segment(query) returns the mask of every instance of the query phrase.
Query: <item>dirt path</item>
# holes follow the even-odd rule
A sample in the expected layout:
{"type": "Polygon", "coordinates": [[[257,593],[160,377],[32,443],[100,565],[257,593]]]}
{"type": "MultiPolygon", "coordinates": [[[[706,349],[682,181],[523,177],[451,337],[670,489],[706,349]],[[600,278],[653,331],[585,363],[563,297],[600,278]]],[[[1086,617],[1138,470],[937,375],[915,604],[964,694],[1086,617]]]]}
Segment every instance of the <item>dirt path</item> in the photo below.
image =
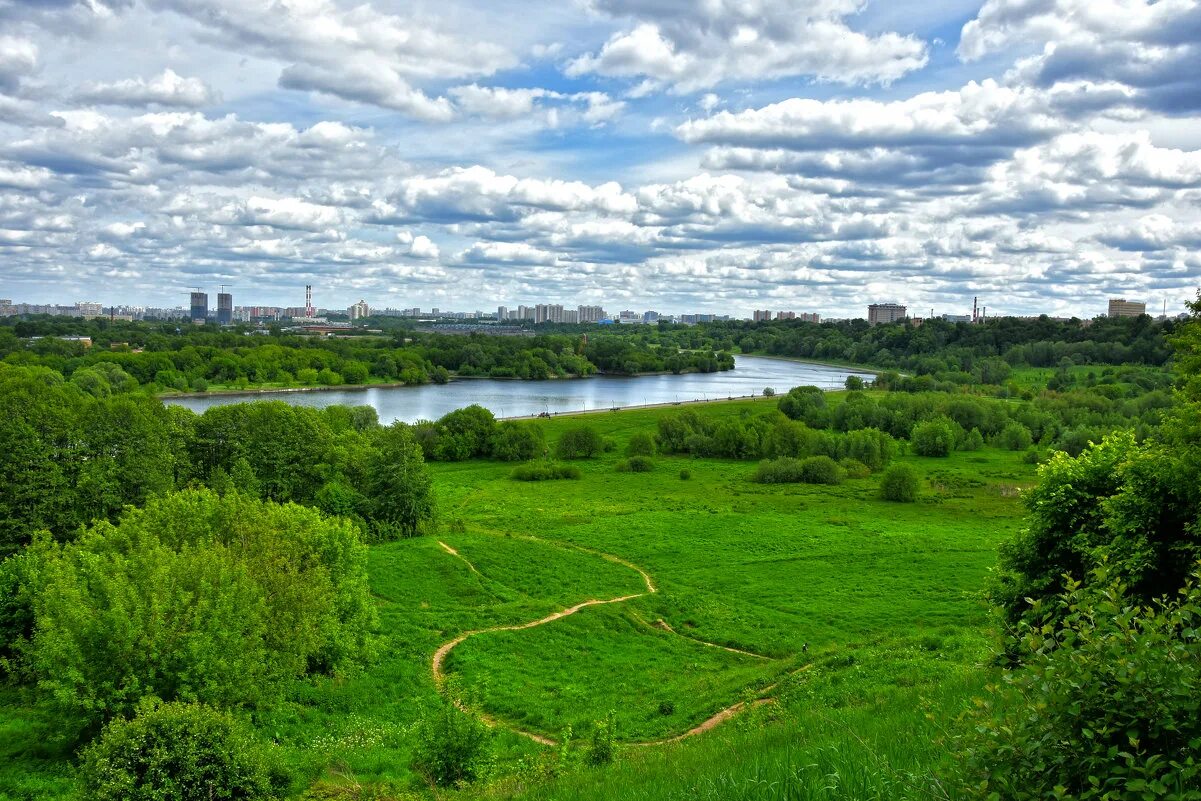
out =
{"type": "MultiPolygon", "coordinates": [[[[433,655],[431,669],[435,684],[440,688],[444,686],[446,678],[444,668],[445,660],[452,650],[471,637],[493,632],[526,630],[562,619],[588,607],[621,603],[659,592],[649,574],[638,566],[617,556],[575,545],[565,545],[571,548],[596,555],[614,563],[622,565],[639,573],[646,587],[646,591],[608,599],[590,599],[530,622],[493,627],[465,632],[440,646],[433,655]]],[[[668,738],[627,744],[642,747],[675,743],[708,731],[739,714],[749,703],[743,700],[721,710],[688,731],[668,738]]],[[[497,718],[481,714],[481,720],[491,727],[503,727],[543,745],[556,746],[559,742],[543,735],[525,730],[497,718]]],[[[703,645],[765,660],[769,657],[716,644],[678,634],[664,621],[660,620],[655,626],[635,615],[637,619],[645,625],[675,634],[703,645]]],[[[461,560],[477,575],[482,575],[473,564],[445,542],[439,541],[439,545],[449,554],[461,560]]],[[[771,702],[772,698],[762,697],[750,702],[751,707],[771,702]]],[[[524,534],[521,538],[545,544],[559,545],[524,534]]],[[[764,695],[775,689],[778,683],[763,689],[764,695]]],[[[807,665],[794,673],[807,669],[807,665]]]]}
{"type": "Polygon", "coordinates": [[[678,632],[665,621],[660,618],[653,623],[648,622],[634,612],[634,617],[641,623],[649,628],[666,632],[707,647],[717,648],[725,651],[758,659],[771,661],[771,657],[707,641],[678,632]]]}

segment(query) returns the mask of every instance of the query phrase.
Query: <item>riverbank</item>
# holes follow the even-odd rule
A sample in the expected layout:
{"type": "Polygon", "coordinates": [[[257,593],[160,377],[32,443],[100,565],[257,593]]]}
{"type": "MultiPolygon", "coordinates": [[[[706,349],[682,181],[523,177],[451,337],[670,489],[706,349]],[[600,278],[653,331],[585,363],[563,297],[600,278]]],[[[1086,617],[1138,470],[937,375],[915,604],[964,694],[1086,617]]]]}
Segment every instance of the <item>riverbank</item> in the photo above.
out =
{"type": "MultiPolygon", "coordinates": [[[[496,419],[514,421],[569,417],[611,413],[632,410],[640,410],[730,402],[735,401],[778,401],[780,396],[775,395],[749,394],[745,395],[688,400],[630,405],[574,411],[554,412],[545,412],[535,414],[499,417],[496,419]]],[[[839,391],[840,388],[826,391],[839,391]]]]}

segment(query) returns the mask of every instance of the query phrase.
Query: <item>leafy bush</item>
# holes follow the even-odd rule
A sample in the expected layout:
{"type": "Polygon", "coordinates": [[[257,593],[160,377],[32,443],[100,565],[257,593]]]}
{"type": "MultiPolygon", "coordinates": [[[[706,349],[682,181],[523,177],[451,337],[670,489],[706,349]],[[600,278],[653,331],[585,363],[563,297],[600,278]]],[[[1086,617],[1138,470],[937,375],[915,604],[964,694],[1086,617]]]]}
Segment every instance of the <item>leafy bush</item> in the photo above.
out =
{"type": "Polygon", "coordinates": [[[397,422],[379,431],[376,440],[376,446],[367,459],[364,493],[365,514],[370,520],[377,536],[386,539],[396,536],[414,536],[435,518],[435,510],[431,481],[422,451],[409,427],[402,423],[397,422]]]}
{"type": "Polygon", "coordinates": [[[79,773],[86,801],[209,801],[213,799],[268,799],[281,794],[282,775],[272,769],[261,746],[230,715],[196,703],[158,703],[153,701],[142,704],[133,720],[115,719],[106,726],[99,738],[83,751],[79,773]]]}
{"type": "Polygon", "coordinates": [[[854,479],[861,479],[870,476],[872,471],[868,466],[859,461],[849,458],[840,459],[839,465],[845,472],[847,478],[854,479]]]}
{"type": "Polygon", "coordinates": [[[656,451],[654,437],[648,432],[639,431],[632,435],[627,445],[625,452],[627,456],[654,456],[656,451]]]}
{"type": "Polygon", "coordinates": [[[845,389],[852,391],[859,391],[863,389],[865,385],[863,380],[860,376],[852,375],[846,378],[845,383],[845,389]]]}
{"type": "Polygon", "coordinates": [[[116,525],[100,522],[67,545],[40,538],[25,551],[34,562],[28,596],[35,627],[25,652],[40,689],[69,723],[92,729],[114,717],[131,714],[145,695],[154,695],[166,701],[194,700],[220,707],[250,706],[277,699],[286,680],[310,674],[342,674],[371,657],[376,618],[366,579],[366,550],[357,527],[342,518],[326,518],[314,509],[254,501],[234,493],[223,498],[208,490],[192,490],[151,500],[144,509],[129,509],[116,525]]]}
{"type": "Polygon", "coordinates": [[[915,424],[911,431],[910,437],[915,453],[922,456],[939,457],[946,457],[954,450],[958,437],[957,425],[947,417],[940,417],[915,424]]]}
{"type": "Polygon", "coordinates": [[[616,751],[616,722],[614,713],[610,712],[604,720],[595,723],[590,741],[585,754],[585,762],[592,766],[601,766],[611,764],[614,759],[616,751]]]}
{"type": "Polygon", "coordinates": [[[997,435],[994,439],[994,445],[1013,451],[1024,450],[1030,447],[1034,441],[1029,429],[1020,423],[1015,421],[1007,424],[997,435]]]}
{"type": "Polygon", "coordinates": [[[834,460],[826,456],[816,456],[800,460],[786,457],[770,461],[761,462],[753,478],[757,483],[798,483],[821,484],[839,484],[846,478],[846,472],[834,460]]]}
{"type": "Polygon", "coordinates": [[[687,469],[681,469],[679,476],[680,480],[686,481],[691,479],[691,471],[687,469]]]}
{"type": "Polygon", "coordinates": [[[834,485],[842,483],[846,476],[846,472],[834,460],[827,456],[815,456],[800,461],[800,468],[801,482],[811,484],[821,484],[834,485]]]}
{"type": "Polygon", "coordinates": [[[578,459],[591,458],[602,452],[604,444],[600,435],[592,427],[580,426],[564,432],[556,447],[556,455],[562,459],[578,459]]]}
{"type": "Polygon", "coordinates": [[[654,468],[654,462],[649,458],[645,456],[632,456],[626,460],[619,462],[616,468],[618,472],[651,472],[654,468]]]}
{"type": "Polygon", "coordinates": [[[582,476],[578,467],[548,462],[523,465],[514,469],[510,475],[513,480],[526,481],[536,481],[566,479],[578,479],[582,476]]]}
{"type": "Polygon", "coordinates": [[[1019,625],[1024,667],[1012,671],[973,715],[971,735],[966,739],[967,781],[979,795],[1016,801],[1069,798],[1084,801],[1141,801],[1145,799],[1193,799],[1201,797],[1201,763],[1198,759],[1201,719],[1197,712],[1197,698],[1201,696],[1201,593],[1194,580],[1172,601],[1144,604],[1128,596],[1127,588],[1111,580],[1105,570],[1096,571],[1090,589],[1069,581],[1063,594],[1052,603],[1036,602],[1029,621],[1019,625]]]}
{"type": "Polygon", "coordinates": [[[445,694],[437,708],[425,710],[417,724],[413,763],[413,768],[440,787],[450,787],[472,782],[485,776],[492,766],[492,732],[475,713],[461,709],[445,694]]]}
{"type": "Polygon", "coordinates": [[[491,438],[490,449],[493,458],[503,461],[526,461],[544,455],[546,448],[542,428],[532,424],[505,421],[498,424],[491,438]]]}
{"type": "Polygon", "coordinates": [[[919,476],[915,468],[910,465],[902,463],[891,466],[883,475],[880,484],[880,494],[883,499],[898,502],[912,502],[916,500],[919,494],[919,476]]]}

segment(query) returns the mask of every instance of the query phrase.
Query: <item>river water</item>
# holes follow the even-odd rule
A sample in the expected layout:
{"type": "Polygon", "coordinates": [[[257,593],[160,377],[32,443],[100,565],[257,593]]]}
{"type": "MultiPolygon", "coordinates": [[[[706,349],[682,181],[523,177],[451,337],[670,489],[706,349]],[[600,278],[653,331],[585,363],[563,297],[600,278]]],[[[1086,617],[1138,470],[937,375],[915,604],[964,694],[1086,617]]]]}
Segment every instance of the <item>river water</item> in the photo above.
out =
{"type": "Polygon", "coordinates": [[[812,385],[827,389],[841,388],[850,374],[872,379],[873,375],[846,368],[751,356],[736,356],[734,371],[626,377],[593,376],[588,378],[535,381],[478,379],[461,379],[442,385],[361,388],[312,391],[272,391],[245,395],[218,395],[164,399],[166,403],[181,405],[199,412],[216,405],[261,400],[282,400],[290,404],[320,408],[332,405],[370,405],[376,409],[381,422],[433,420],[455,409],[477,403],[500,417],[528,416],[544,412],[559,413],[757,395],[770,386],[780,395],[795,386],[812,385]]]}

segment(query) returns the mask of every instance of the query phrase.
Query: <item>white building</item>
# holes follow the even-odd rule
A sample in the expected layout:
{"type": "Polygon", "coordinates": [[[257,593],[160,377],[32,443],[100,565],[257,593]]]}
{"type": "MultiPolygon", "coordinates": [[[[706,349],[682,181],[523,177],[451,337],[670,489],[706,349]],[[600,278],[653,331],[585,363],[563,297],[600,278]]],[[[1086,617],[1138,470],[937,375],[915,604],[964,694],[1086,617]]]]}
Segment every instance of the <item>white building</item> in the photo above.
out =
{"type": "Polygon", "coordinates": [[[870,325],[874,325],[899,321],[905,319],[907,311],[907,306],[892,302],[874,304],[868,305],[868,321],[870,325]]]}
{"type": "Polygon", "coordinates": [[[351,305],[348,309],[348,317],[353,321],[370,316],[370,310],[368,304],[362,299],[356,303],[351,305]]]}

